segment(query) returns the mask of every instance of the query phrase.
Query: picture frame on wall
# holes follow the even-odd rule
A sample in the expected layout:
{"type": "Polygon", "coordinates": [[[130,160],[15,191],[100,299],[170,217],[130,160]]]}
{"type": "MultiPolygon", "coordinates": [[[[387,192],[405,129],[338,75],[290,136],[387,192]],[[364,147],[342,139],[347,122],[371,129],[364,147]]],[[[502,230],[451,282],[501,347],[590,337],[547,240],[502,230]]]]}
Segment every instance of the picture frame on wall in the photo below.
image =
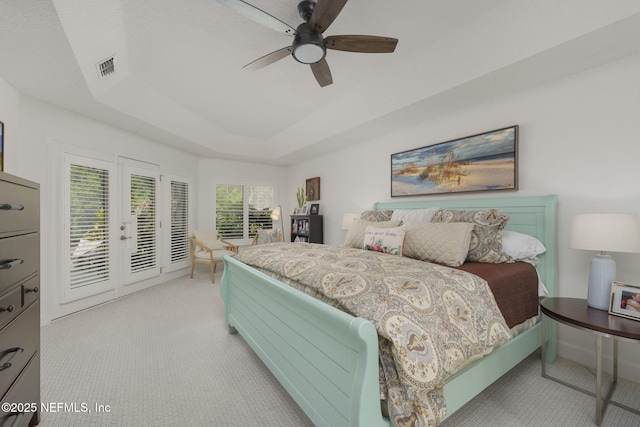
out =
{"type": "Polygon", "coordinates": [[[518,190],[518,124],[503,128],[398,153],[391,154],[391,197],[467,192],[506,190],[518,190]]]}
{"type": "Polygon", "coordinates": [[[319,204],[311,204],[310,209],[310,215],[318,215],[319,213],[319,204]]]}
{"type": "Polygon", "coordinates": [[[635,320],[640,322],[640,285],[625,283],[616,281],[612,281],[611,294],[609,313],[613,315],[619,316],[635,320]]]}
{"type": "Polygon", "coordinates": [[[1,120],[0,123],[0,171],[4,171],[4,151],[5,153],[4,144],[5,143],[4,136],[4,124],[1,120]]]}
{"type": "Polygon", "coordinates": [[[308,201],[315,201],[320,200],[320,177],[311,178],[306,180],[306,193],[308,201]]]}

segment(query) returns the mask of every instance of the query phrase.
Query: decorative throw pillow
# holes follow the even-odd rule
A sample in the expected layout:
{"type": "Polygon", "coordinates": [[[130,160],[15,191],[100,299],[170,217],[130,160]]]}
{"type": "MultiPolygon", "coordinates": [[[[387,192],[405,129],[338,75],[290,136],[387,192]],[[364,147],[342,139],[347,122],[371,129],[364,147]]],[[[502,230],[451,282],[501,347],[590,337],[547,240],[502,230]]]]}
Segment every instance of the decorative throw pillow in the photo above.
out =
{"type": "Polygon", "coordinates": [[[422,209],[404,209],[394,210],[391,216],[391,220],[400,220],[404,222],[420,222],[427,223],[432,222],[432,219],[436,213],[441,209],[437,207],[422,209]]]}
{"type": "Polygon", "coordinates": [[[366,227],[363,245],[363,249],[395,255],[402,256],[403,252],[403,241],[405,236],[405,232],[401,227],[391,228],[379,228],[370,225],[366,227]]]}
{"type": "Polygon", "coordinates": [[[379,211],[373,210],[363,211],[360,217],[362,219],[374,222],[382,222],[391,220],[391,218],[393,211],[391,210],[385,210],[379,211]]]}
{"type": "Polygon", "coordinates": [[[276,229],[258,229],[257,232],[258,235],[257,244],[261,244],[272,243],[277,242],[277,234],[278,230],[276,229]]]}
{"type": "Polygon", "coordinates": [[[367,226],[372,225],[379,228],[388,228],[400,226],[400,221],[392,221],[374,222],[361,219],[355,219],[353,225],[353,226],[349,229],[345,238],[344,246],[361,249],[363,246],[364,236],[367,226]]]}
{"type": "Polygon", "coordinates": [[[450,266],[458,266],[463,264],[468,255],[472,231],[475,225],[468,223],[405,223],[402,227],[405,231],[405,236],[403,246],[403,256],[425,261],[433,262],[450,266]]]}
{"type": "Polygon", "coordinates": [[[440,210],[434,216],[433,223],[456,223],[461,222],[474,224],[474,228],[471,234],[471,241],[467,261],[483,262],[488,263],[496,263],[513,262],[513,259],[508,255],[502,252],[501,232],[510,218],[503,212],[496,209],[486,209],[476,211],[452,210],[440,210]]]}

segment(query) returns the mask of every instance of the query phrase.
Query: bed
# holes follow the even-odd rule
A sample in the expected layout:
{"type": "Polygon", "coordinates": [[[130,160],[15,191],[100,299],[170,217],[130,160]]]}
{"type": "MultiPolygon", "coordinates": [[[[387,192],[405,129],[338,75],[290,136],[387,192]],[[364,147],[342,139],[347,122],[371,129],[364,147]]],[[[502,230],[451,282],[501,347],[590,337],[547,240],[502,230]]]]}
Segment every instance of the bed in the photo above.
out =
{"type": "MultiPolygon", "coordinates": [[[[230,333],[238,332],[247,342],[313,422],[319,426],[390,426],[390,421],[382,415],[379,388],[378,334],[373,324],[366,319],[349,315],[285,284],[233,258],[225,256],[221,292],[225,305],[225,321],[230,333]]],[[[510,217],[505,229],[524,233],[535,237],[543,243],[547,250],[539,259],[536,269],[550,296],[556,296],[556,196],[445,200],[404,201],[373,204],[373,210],[422,209],[432,207],[460,210],[499,209],[510,217]]],[[[531,327],[447,379],[444,388],[448,416],[454,412],[540,347],[540,322],[531,327]]],[[[555,330],[548,334],[547,357],[552,360],[555,356],[555,330]]]]}

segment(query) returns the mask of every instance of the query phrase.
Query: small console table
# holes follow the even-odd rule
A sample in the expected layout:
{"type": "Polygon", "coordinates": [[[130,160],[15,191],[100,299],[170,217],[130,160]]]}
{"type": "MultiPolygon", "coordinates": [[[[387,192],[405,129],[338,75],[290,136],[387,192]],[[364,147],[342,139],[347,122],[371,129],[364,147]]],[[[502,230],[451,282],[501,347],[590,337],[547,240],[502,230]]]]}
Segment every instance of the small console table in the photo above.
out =
{"type": "Polygon", "coordinates": [[[618,373],[618,344],[619,340],[635,342],[640,342],[640,322],[633,320],[611,315],[606,311],[596,309],[589,307],[586,300],[573,298],[545,298],[540,303],[542,318],[541,338],[542,344],[542,352],[541,363],[542,377],[552,380],[592,396],[596,398],[596,425],[601,426],[608,403],[640,415],[638,410],[611,400],[617,383],[618,373]],[[581,330],[590,332],[596,335],[596,394],[546,374],[546,323],[544,315],[558,322],[581,330]],[[613,338],[613,373],[612,384],[604,400],[602,396],[602,337],[613,338]]]}

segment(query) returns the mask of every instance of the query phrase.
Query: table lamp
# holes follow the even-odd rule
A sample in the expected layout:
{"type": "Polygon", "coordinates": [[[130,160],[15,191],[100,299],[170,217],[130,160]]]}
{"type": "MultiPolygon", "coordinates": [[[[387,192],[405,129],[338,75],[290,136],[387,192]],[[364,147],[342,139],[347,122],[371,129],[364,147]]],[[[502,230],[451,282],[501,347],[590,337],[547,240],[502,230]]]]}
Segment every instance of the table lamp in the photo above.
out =
{"type": "Polygon", "coordinates": [[[621,214],[595,213],[593,214],[578,214],[573,217],[570,242],[570,247],[576,249],[601,251],[591,261],[588,289],[588,296],[587,301],[589,306],[601,310],[609,310],[611,283],[616,280],[616,262],[605,252],[617,252],[636,253],[640,252],[640,232],[635,214],[621,214]]]}
{"type": "MultiPolygon", "coordinates": [[[[284,229],[282,215],[282,210],[280,205],[278,205],[272,212],[270,216],[270,217],[273,221],[277,221],[280,220],[281,224],[280,232],[281,232],[282,237],[282,241],[284,241],[284,229]]],[[[276,240],[276,241],[280,241],[277,235],[276,240]]]]}

